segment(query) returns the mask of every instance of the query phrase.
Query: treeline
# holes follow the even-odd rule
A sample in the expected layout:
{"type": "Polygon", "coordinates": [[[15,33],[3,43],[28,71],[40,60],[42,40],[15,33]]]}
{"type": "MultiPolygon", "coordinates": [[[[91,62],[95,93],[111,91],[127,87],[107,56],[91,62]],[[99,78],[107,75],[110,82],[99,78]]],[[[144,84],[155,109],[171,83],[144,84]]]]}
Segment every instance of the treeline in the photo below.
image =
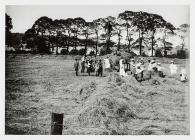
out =
{"type": "MultiPolygon", "coordinates": [[[[125,49],[126,51],[131,52],[133,48],[139,48],[139,55],[144,55],[143,49],[146,46],[150,48],[152,52],[152,56],[154,56],[154,48],[157,44],[157,41],[161,41],[164,45],[163,50],[166,57],[166,51],[170,49],[172,44],[166,40],[169,36],[179,35],[183,41],[181,45],[181,49],[183,50],[185,43],[185,38],[188,31],[189,25],[185,24],[181,25],[179,28],[175,28],[171,23],[165,20],[162,16],[155,14],[144,12],[124,11],[117,16],[119,17],[114,17],[110,16],[106,18],[100,18],[89,22],[80,17],[76,18],[59,19],[53,20],[51,18],[44,16],[36,20],[32,27],[25,32],[22,38],[22,42],[26,43],[28,45],[26,47],[31,49],[37,53],[51,53],[55,50],[58,54],[58,48],[65,48],[64,53],[69,53],[69,48],[73,46],[75,52],[78,52],[77,47],[82,45],[84,48],[82,51],[83,54],[86,54],[88,46],[95,46],[95,54],[97,55],[99,45],[100,46],[104,46],[104,51],[102,54],[110,53],[113,46],[117,46],[117,50],[125,49]],[[157,40],[155,37],[158,32],[163,34],[162,38],[157,40]],[[121,42],[122,38],[126,40],[126,44],[122,44],[121,42]],[[116,37],[115,42],[110,38],[116,37]],[[132,36],[138,35],[136,39],[132,36]]],[[[9,26],[11,18],[6,14],[6,26],[8,23],[8,27],[6,36],[8,45],[10,44],[8,34],[13,25],[9,26]]]]}

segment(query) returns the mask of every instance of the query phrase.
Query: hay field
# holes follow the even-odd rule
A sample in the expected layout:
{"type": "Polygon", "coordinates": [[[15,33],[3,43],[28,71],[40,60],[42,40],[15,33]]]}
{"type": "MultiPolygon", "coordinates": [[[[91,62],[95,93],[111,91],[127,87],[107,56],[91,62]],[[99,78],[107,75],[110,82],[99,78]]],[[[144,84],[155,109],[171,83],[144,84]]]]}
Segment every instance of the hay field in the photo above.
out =
{"type": "MultiPolygon", "coordinates": [[[[139,83],[131,76],[121,78],[116,72],[104,73],[104,77],[88,76],[85,74],[76,78],[73,68],[73,59],[67,56],[43,55],[6,55],[6,71],[5,112],[5,134],[32,134],[36,135],[40,134],[45,135],[50,134],[51,120],[51,112],[59,112],[64,113],[63,132],[64,135],[84,134],[107,135],[174,135],[189,135],[189,82],[185,83],[181,83],[178,76],[168,76],[165,78],[153,77],[153,79],[139,83]],[[153,81],[158,81],[157,83],[153,81]]],[[[181,67],[185,67],[188,60],[180,60],[176,59],[175,62],[181,67]]],[[[156,60],[160,62],[167,68],[170,59],[165,58],[156,60]]]]}

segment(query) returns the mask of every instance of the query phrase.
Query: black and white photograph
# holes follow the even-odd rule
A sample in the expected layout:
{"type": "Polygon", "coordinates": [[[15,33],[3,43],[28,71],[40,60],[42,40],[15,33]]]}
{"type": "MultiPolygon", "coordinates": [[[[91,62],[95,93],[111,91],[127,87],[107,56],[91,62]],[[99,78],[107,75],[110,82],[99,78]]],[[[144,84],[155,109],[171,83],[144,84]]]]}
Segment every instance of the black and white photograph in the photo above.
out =
{"type": "Polygon", "coordinates": [[[191,48],[190,43],[191,38],[190,33],[190,5],[148,5],[122,5],[84,5],[59,5],[54,5],[5,5],[5,12],[3,13],[5,17],[5,42],[4,46],[5,58],[5,126],[5,135],[187,135],[191,135],[190,126],[190,52],[191,48]]]}

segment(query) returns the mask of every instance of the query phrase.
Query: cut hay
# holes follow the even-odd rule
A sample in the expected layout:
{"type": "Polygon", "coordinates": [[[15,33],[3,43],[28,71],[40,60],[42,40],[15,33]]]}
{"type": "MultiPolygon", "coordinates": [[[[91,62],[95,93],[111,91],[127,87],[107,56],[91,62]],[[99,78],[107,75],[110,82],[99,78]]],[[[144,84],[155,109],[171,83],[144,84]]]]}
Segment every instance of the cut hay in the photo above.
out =
{"type": "Polygon", "coordinates": [[[189,99],[188,94],[189,82],[184,83],[180,82],[178,76],[167,76],[163,78],[155,76],[139,83],[132,74],[122,78],[117,72],[104,73],[105,77],[86,76],[86,75],[76,77],[73,67],[74,60],[70,57],[62,56],[29,56],[25,55],[12,58],[8,57],[6,74],[5,115],[5,126],[6,134],[50,134],[51,122],[51,112],[55,112],[64,113],[63,134],[104,135],[144,135],[153,134],[151,135],[189,134],[189,99]],[[161,84],[151,84],[153,80],[157,81],[161,84]]]}

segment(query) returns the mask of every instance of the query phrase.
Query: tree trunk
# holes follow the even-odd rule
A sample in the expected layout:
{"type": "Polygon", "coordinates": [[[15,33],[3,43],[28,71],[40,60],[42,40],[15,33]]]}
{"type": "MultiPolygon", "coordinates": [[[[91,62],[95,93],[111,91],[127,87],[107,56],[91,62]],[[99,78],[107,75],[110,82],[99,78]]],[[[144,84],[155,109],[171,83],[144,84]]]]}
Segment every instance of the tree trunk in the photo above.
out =
{"type": "Polygon", "coordinates": [[[87,54],[87,39],[86,37],[85,49],[85,58],[87,54]]]}
{"type": "Polygon", "coordinates": [[[119,52],[120,48],[120,34],[117,36],[119,37],[118,40],[118,45],[117,49],[119,52]]]}
{"type": "Polygon", "coordinates": [[[128,50],[130,53],[131,43],[131,35],[129,35],[128,38],[128,50]]]}
{"type": "Polygon", "coordinates": [[[87,54],[87,42],[85,45],[85,58],[87,54]]]}
{"type": "Polygon", "coordinates": [[[97,57],[97,53],[98,49],[97,51],[98,43],[98,35],[97,35],[96,48],[96,55],[97,57]]]}
{"type": "Polygon", "coordinates": [[[66,50],[69,51],[69,42],[67,40],[66,45],[66,50]]]}
{"type": "Polygon", "coordinates": [[[182,48],[181,49],[183,50],[185,45],[184,38],[182,40],[182,48]]]}
{"type": "Polygon", "coordinates": [[[132,41],[128,40],[128,52],[130,52],[130,48],[131,46],[130,42],[132,41]]]}
{"type": "Polygon", "coordinates": [[[58,46],[57,44],[56,51],[56,55],[58,55],[58,46]]]}
{"type": "Polygon", "coordinates": [[[127,31],[126,39],[130,38],[129,37],[128,25],[127,24],[126,33],[127,31]]]}
{"type": "Polygon", "coordinates": [[[75,44],[74,48],[76,51],[77,43],[77,33],[75,33],[75,41],[74,46],[75,44]]]}
{"type": "Polygon", "coordinates": [[[151,40],[152,38],[152,45],[151,43],[152,47],[152,58],[154,55],[153,56],[154,46],[154,35],[155,31],[153,31],[153,34],[151,40]]]}
{"type": "Polygon", "coordinates": [[[110,38],[110,34],[107,41],[107,51],[109,51],[110,47],[109,49],[110,38]]]}
{"type": "Polygon", "coordinates": [[[167,56],[166,47],[166,39],[165,41],[166,37],[166,31],[164,31],[163,43],[164,45],[164,56],[167,56]]]}
{"type": "Polygon", "coordinates": [[[142,43],[141,35],[141,31],[139,29],[139,45],[140,57],[142,53],[141,47],[142,43]]]}
{"type": "Polygon", "coordinates": [[[67,51],[69,51],[69,47],[71,46],[70,41],[71,34],[68,32],[68,33],[67,46],[67,51]]]}
{"type": "Polygon", "coordinates": [[[52,53],[54,53],[54,47],[52,43],[52,53]]]}
{"type": "Polygon", "coordinates": [[[144,34],[144,32],[139,32],[140,42],[139,42],[140,44],[139,44],[139,49],[140,49],[140,56],[142,55],[142,41],[143,41],[143,34],[144,34]],[[142,34],[140,35],[140,34],[142,34]],[[141,36],[141,37],[140,36],[141,36]]]}

